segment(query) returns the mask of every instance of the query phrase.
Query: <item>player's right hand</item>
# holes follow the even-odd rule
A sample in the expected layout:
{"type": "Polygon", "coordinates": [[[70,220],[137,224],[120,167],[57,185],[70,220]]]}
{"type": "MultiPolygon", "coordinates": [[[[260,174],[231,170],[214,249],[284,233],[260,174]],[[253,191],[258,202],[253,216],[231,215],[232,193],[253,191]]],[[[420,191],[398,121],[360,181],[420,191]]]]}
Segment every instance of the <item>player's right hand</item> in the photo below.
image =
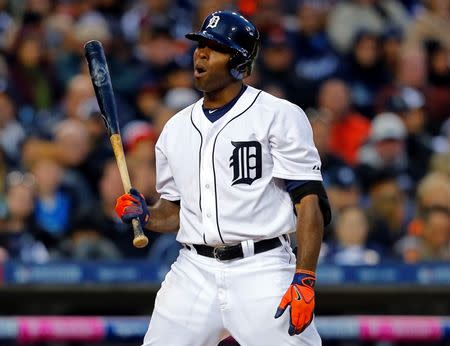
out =
{"type": "Polygon", "coordinates": [[[131,188],[129,193],[124,194],[117,198],[115,208],[116,213],[121,219],[125,223],[131,223],[132,219],[138,218],[143,229],[148,222],[150,217],[150,215],[144,196],[140,193],[134,188],[131,188]]]}
{"type": "Polygon", "coordinates": [[[284,312],[289,305],[290,307],[290,325],[288,331],[289,335],[300,334],[312,321],[315,304],[314,293],[314,287],[316,278],[314,272],[305,270],[298,269],[290,286],[284,295],[276,311],[275,318],[279,318],[284,312]]]}

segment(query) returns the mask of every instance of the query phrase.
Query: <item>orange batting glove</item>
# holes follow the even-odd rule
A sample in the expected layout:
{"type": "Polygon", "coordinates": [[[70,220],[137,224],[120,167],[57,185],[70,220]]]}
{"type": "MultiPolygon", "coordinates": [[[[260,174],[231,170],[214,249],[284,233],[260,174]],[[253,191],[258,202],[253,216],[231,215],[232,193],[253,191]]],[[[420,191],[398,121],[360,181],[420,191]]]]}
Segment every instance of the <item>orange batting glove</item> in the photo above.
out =
{"type": "Polygon", "coordinates": [[[313,318],[313,313],[315,305],[314,295],[314,288],[316,277],[314,272],[305,270],[298,269],[295,274],[292,282],[290,286],[287,290],[282,299],[275,314],[275,318],[279,318],[290,304],[290,325],[288,331],[289,335],[300,334],[311,322],[313,318]]]}
{"type": "Polygon", "coordinates": [[[144,196],[138,191],[134,188],[131,188],[129,193],[122,195],[116,199],[115,211],[124,223],[131,223],[133,218],[138,218],[141,224],[142,229],[148,223],[150,216],[146,202],[144,196]]]}

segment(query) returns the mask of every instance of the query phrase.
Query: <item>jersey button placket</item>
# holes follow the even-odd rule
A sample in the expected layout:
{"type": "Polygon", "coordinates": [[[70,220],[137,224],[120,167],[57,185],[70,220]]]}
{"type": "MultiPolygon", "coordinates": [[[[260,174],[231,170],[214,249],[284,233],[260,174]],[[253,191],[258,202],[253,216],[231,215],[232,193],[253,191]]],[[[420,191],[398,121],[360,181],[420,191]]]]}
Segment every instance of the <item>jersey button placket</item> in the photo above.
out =
{"type": "Polygon", "coordinates": [[[218,235],[215,231],[217,227],[214,216],[215,200],[215,193],[212,182],[214,178],[213,176],[212,155],[212,149],[213,141],[211,136],[206,136],[204,145],[204,149],[202,152],[202,163],[200,172],[202,184],[201,186],[202,194],[202,214],[204,230],[207,241],[217,241],[218,235]]]}

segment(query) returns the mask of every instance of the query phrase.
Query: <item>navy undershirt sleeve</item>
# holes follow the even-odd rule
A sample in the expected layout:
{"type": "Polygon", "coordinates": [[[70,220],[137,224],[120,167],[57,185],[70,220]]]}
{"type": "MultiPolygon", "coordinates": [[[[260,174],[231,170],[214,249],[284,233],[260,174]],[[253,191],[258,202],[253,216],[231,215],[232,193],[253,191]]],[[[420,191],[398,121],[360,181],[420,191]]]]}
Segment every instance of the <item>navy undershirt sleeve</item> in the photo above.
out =
{"type": "Polygon", "coordinates": [[[290,192],[299,187],[311,181],[307,180],[290,180],[284,179],[286,191],[289,192],[290,192]]]}

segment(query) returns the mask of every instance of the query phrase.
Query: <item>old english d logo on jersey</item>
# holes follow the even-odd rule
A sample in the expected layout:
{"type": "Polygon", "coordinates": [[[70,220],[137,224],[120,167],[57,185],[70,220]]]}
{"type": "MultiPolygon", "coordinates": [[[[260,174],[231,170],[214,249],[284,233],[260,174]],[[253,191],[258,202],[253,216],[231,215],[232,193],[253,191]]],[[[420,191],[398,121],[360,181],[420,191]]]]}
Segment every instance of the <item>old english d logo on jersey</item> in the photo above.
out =
{"type": "Polygon", "coordinates": [[[232,185],[239,184],[246,184],[250,185],[257,179],[261,178],[262,170],[262,163],[261,144],[256,141],[245,141],[235,142],[231,142],[235,148],[230,159],[230,167],[233,167],[233,178],[232,185]]]}

